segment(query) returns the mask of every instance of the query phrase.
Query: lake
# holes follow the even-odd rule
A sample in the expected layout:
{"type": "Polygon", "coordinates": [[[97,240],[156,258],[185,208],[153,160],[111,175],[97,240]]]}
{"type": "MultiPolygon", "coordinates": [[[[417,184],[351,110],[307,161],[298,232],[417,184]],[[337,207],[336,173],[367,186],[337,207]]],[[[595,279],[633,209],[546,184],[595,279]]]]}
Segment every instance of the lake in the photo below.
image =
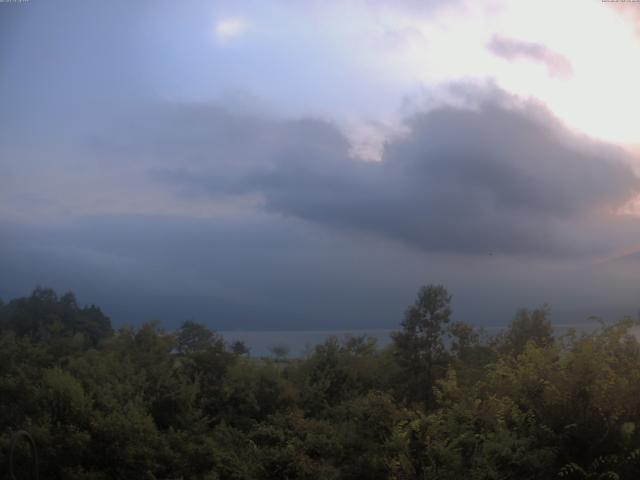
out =
{"type": "MultiPolygon", "coordinates": [[[[241,340],[249,347],[251,356],[257,357],[271,355],[270,349],[275,346],[282,346],[287,348],[291,357],[299,357],[304,355],[316,345],[322,343],[330,337],[335,336],[341,339],[347,336],[353,336],[366,335],[375,338],[379,347],[384,347],[391,341],[390,333],[399,329],[384,329],[334,330],[298,330],[276,331],[220,331],[226,341],[230,342],[241,340]]],[[[595,323],[583,323],[581,324],[555,324],[554,328],[557,335],[565,334],[570,328],[586,332],[594,329],[599,325],[595,323]]],[[[488,334],[493,335],[506,327],[502,326],[489,326],[483,328],[488,334]]]]}

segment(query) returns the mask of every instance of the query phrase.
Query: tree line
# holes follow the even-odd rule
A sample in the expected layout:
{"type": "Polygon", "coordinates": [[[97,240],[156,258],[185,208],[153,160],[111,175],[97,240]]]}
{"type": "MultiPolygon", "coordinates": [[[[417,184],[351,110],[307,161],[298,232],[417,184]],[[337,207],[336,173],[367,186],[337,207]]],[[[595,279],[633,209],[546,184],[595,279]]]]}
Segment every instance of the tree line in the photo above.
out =
{"type": "Polygon", "coordinates": [[[156,322],[114,330],[108,317],[96,306],[80,307],[72,292],[59,296],[52,289],[36,288],[30,296],[0,303],[0,466],[6,471],[11,433],[23,429],[32,434],[40,454],[41,479],[111,479],[459,479],[628,479],[640,475],[640,344],[634,332],[639,323],[628,317],[588,332],[554,335],[548,307],[518,311],[510,325],[494,337],[466,323],[451,321],[451,296],[442,285],[422,286],[388,346],[381,348],[368,336],[331,337],[301,358],[253,357],[242,342],[231,343],[202,324],[187,320],[175,331],[166,331],[156,322]]]}

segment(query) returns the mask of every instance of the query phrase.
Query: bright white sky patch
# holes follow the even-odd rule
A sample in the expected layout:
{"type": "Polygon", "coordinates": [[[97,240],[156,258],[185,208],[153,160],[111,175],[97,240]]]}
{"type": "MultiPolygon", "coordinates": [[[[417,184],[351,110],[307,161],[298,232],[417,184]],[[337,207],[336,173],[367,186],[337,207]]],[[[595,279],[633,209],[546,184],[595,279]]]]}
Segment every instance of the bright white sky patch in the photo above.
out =
{"type": "Polygon", "coordinates": [[[534,2],[494,1],[495,8],[488,9],[486,3],[466,2],[466,8],[450,9],[437,15],[421,17],[400,11],[380,18],[384,31],[396,33],[397,40],[388,51],[376,48],[373,58],[366,58],[379,74],[408,85],[413,81],[419,82],[431,93],[440,85],[463,81],[492,82],[508,92],[524,98],[535,98],[543,102],[570,127],[597,138],[624,144],[638,143],[640,137],[636,126],[640,123],[640,97],[635,93],[640,81],[640,66],[634,59],[640,58],[640,45],[632,24],[600,1],[567,0],[562,2],[542,0],[534,2]],[[489,47],[491,38],[504,37],[525,45],[534,45],[565,60],[575,74],[559,77],[550,74],[544,61],[509,61],[495,54],[489,47]],[[411,36],[401,34],[411,32],[411,36]]]}
{"type": "MultiPolygon", "coordinates": [[[[387,107],[395,101],[397,106],[402,101],[433,104],[451,101],[442,95],[444,85],[460,83],[492,84],[523,99],[534,99],[544,104],[570,128],[592,137],[626,146],[640,143],[640,97],[636,93],[640,80],[640,42],[633,23],[599,0],[567,0],[560,2],[549,0],[530,2],[499,0],[478,2],[467,0],[452,8],[423,12],[390,7],[371,8],[368,4],[353,3],[347,16],[343,4],[326,4],[325,12],[314,12],[313,24],[322,26],[312,34],[324,36],[336,60],[347,58],[351,85],[345,84],[344,89],[352,89],[352,98],[357,99],[370,92],[373,100],[364,110],[354,101],[346,105],[330,103],[337,120],[345,120],[340,108],[351,109],[350,119],[376,117],[380,124],[392,125],[401,122],[402,112],[387,107]],[[518,45],[534,45],[549,58],[522,58],[506,59],[491,51],[491,39],[506,38],[518,45]],[[550,56],[566,63],[565,69],[572,74],[558,75],[548,69],[550,56]]],[[[384,129],[347,125],[347,132],[354,143],[354,151],[368,158],[378,157],[384,129]]],[[[317,95],[325,86],[318,82],[308,96],[317,95]]]]}
{"type": "Polygon", "coordinates": [[[246,33],[248,29],[248,23],[244,20],[240,18],[224,18],[216,21],[214,32],[215,30],[216,39],[221,43],[226,43],[246,33]]]}

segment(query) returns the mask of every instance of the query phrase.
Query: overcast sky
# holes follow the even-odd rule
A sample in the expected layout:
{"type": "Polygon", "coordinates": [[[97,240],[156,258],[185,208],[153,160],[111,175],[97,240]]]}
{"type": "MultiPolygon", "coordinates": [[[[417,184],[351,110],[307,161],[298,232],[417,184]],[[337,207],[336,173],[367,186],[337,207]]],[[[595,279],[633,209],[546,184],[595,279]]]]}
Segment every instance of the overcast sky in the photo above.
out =
{"type": "Polygon", "coordinates": [[[480,325],[507,324],[517,308],[550,304],[556,323],[580,322],[593,313],[614,319],[640,310],[640,61],[640,4],[607,3],[600,0],[415,0],[305,1],[25,0],[0,3],[0,299],[28,294],[37,284],[76,292],[81,303],[97,303],[119,324],[158,318],[171,327],[190,317],[222,330],[395,328],[421,284],[442,283],[453,293],[454,317],[480,325]]]}

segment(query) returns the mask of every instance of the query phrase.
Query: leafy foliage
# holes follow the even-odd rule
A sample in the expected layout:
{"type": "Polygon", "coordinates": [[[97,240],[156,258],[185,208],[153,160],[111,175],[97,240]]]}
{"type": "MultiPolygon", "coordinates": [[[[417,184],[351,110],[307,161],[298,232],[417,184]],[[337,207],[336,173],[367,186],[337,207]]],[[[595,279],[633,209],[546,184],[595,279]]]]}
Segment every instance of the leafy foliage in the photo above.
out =
{"type": "Polygon", "coordinates": [[[451,322],[450,295],[441,285],[422,288],[389,346],[381,349],[367,336],[328,339],[302,358],[293,358],[280,351],[267,358],[252,358],[244,344],[227,345],[221,336],[194,321],[187,321],[175,332],[164,332],[156,322],[114,331],[98,307],[79,307],[72,293],[59,296],[52,290],[37,288],[31,296],[0,304],[0,466],[6,466],[10,433],[20,429],[30,430],[40,449],[42,478],[61,479],[398,479],[629,479],[640,475],[640,346],[635,332],[639,323],[628,318],[588,334],[554,337],[547,308],[519,312],[505,332],[493,338],[463,322],[451,322]]]}

